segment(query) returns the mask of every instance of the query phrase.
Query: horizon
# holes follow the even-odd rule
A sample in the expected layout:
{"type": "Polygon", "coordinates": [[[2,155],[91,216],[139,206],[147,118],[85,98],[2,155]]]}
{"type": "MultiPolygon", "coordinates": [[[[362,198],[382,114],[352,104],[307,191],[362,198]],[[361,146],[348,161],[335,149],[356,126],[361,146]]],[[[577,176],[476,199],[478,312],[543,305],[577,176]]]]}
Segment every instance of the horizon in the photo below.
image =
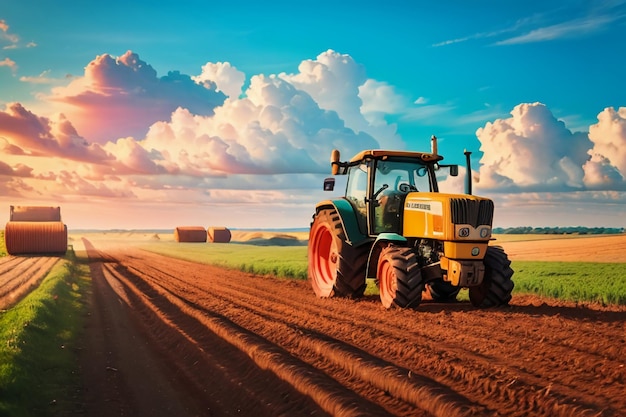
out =
{"type": "Polygon", "coordinates": [[[444,179],[442,191],[463,192],[464,150],[470,150],[474,193],[495,201],[494,227],[626,227],[626,98],[622,73],[626,59],[619,51],[626,36],[626,0],[575,3],[527,1],[494,8],[490,2],[366,2],[357,7],[322,0],[314,8],[280,1],[266,6],[247,1],[235,4],[207,4],[184,0],[171,7],[115,0],[104,4],[66,3],[64,7],[29,0],[9,0],[0,15],[0,223],[8,221],[10,205],[60,206],[64,222],[72,229],[171,229],[181,224],[211,224],[233,228],[308,228],[317,202],[334,197],[322,190],[323,178],[330,176],[329,152],[336,147],[345,159],[367,148],[430,151],[430,136],[436,135],[446,164],[460,164],[460,177],[444,179]]]}

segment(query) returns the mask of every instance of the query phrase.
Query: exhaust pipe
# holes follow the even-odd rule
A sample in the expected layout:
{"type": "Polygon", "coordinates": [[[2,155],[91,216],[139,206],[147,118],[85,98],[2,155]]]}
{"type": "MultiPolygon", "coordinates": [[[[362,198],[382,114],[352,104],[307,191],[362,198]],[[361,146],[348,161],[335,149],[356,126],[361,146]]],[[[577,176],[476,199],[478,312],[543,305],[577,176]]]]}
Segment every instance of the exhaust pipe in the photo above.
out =
{"type": "Polygon", "coordinates": [[[471,153],[470,151],[464,150],[464,154],[466,158],[466,167],[467,171],[466,176],[465,193],[469,195],[473,194],[472,193],[472,180],[471,161],[470,159],[471,153]]]}

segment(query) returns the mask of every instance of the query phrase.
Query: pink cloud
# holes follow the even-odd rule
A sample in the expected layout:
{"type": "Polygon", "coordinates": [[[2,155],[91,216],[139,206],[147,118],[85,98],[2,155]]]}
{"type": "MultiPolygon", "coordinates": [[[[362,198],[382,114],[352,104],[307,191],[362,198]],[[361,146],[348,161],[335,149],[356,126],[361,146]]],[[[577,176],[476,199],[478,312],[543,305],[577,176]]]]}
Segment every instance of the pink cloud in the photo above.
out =
{"type": "Polygon", "coordinates": [[[98,56],[86,66],[84,75],[73,80],[67,86],[54,88],[49,100],[63,105],[64,111],[83,135],[93,141],[101,143],[128,136],[143,137],[154,122],[167,119],[177,107],[184,107],[196,114],[207,115],[213,114],[213,109],[225,100],[224,94],[216,91],[213,84],[198,84],[189,76],[173,71],[162,77],[157,77],[156,71],[135,53],[129,51],[117,59],[108,54],[98,56]]]}
{"type": "Polygon", "coordinates": [[[6,67],[10,68],[13,72],[17,71],[17,66],[16,62],[7,57],[0,61],[0,67],[6,67]]]}
{"type": "Polygon", "coordinates": [[[100,145],[87,143],[76,131],[70,122],[63,115],[59,115],[56,120],[38,116],[28,110],[18,103],[9,103],[5,111],[0,111],[0,135],[3,139],[0,143],[2,152],[15,155],[24,154],[49,157],[54,156],[72,160],[96,163],[104,163],[113,157],[104,151],[100,145]]]}

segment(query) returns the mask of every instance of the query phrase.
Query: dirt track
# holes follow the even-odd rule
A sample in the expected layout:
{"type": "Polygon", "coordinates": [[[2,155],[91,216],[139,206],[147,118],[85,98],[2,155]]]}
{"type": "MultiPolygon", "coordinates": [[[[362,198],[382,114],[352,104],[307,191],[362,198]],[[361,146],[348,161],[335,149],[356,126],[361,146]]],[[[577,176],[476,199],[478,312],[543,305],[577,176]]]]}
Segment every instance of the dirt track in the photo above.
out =
{"type": "Polygon", "coordinates": [[[417,311],[385,311],[376,297],[357,301],[316,299],[306,282],[282,281],[164,257],[135,249],[101,251],[86,240],[94,286],[94,300],[83,359],[86,401],[78,412],[93,416],[123,415],[180,416],[296,416],[300,415],[373,416],[541,415],[548,416],[626,416],[626,326],[626,308],[606,309],[546,301],[531,297],[514,297],[511,307],[479,311],[464,302],[446,305],[423,303],[417,311]]]}

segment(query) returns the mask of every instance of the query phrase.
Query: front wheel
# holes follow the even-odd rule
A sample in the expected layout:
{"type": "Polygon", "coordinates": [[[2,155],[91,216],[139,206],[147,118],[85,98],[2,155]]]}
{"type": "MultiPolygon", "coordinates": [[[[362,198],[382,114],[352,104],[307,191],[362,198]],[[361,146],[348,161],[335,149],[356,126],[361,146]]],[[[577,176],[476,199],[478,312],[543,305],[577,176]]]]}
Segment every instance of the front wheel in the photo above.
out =
{"type": "Polygon", "coordinates": [[[469,288],[469,297],[473,306],[483,308],[494,307],[508,304],[512,296],[511,294],[514,287],[514,284],[511,278],[514,272],[510,267],[510,261],[507,256],[502,247],[496,246],[488,246],[484,260],[485,272],[483,282],[478,286],[469,288]]]}
{"type": "Polygon", "coordinates": [[[413,308],[418,306],[421,301],[422,292],[424,289],[424,284],[414,251],[410,248],[390,244],[383,248],[380,254],[378,262],[376,279],[379,287],[380,298],[382,303],[385,308],[397,307],[402,308],[413,308]]]}

